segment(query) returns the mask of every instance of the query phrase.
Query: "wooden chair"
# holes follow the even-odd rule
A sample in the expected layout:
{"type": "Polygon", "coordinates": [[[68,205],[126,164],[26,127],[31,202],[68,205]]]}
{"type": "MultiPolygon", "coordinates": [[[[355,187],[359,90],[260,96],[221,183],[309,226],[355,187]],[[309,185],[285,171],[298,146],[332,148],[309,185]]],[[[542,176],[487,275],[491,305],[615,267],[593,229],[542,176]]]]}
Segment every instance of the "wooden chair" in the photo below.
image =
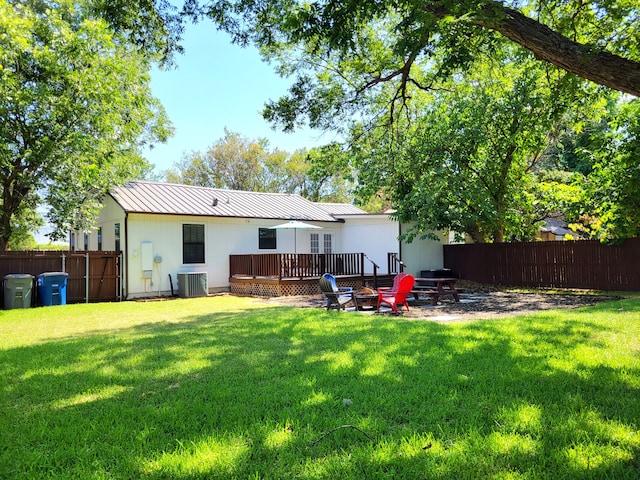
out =
{"type": "Polygon", "coordinates": [[[381,304],[388,305],[394,313],[398,314],[398,305],[404,305],[409,312],[409,307],[407,302],[407,298],[411,293],[416,279],[411,275],[404,275],[399,279],[397,288],[386,291],[380,291],[378,297],[377,309],[379,312],[381,304]]]}
{"type": "Polygon", "coordinates": [[[327,302],[326,306],[328,310],[334,307],[338,310],[342,309],[346,309],[347,304],[352,303],[354,307],[357,307],[355,296],[355,293],[351,287],[338,287],[335,278],[330,274],[326,273],[319,279],[321,291],[327,298],[327,302]]]}

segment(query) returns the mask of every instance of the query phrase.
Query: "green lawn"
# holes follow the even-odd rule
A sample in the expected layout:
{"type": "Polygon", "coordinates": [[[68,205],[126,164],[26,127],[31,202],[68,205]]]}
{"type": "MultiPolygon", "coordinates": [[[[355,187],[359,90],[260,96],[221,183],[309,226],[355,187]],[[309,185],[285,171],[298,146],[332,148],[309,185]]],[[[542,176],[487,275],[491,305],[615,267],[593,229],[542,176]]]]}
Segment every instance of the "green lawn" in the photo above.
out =
{"type": "Polygon", "coordinates": [[[441,324],[393,317],[262,305],[251,300],[226,296],[161,302],[75,305],[0,312],[0,478],[92,478],[388,479],[640,479],[640,300],[615,301],[587,309],[548,312],[516,318],[458,324],[441,324]]]}

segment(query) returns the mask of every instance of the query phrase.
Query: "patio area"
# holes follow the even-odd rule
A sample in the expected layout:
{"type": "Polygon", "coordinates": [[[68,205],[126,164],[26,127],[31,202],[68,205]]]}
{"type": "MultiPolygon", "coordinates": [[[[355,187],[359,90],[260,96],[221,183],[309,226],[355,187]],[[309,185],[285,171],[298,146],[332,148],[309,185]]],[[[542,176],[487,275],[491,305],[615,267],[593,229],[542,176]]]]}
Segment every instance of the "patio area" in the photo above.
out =
{"type": "MultiPolygon", "coordinates": [[[[402,310],[401,317],[413,320],[424,320],[445,322],[500,318],[500,317],[521,315],[554,309],[569,309],[589,306],[602,302],[620,299],[620,297],[599,295],[594,293],[577,292],[549,293],[538,292],[534,293],[526,293],[495,289],[490,287],[484,287],[464,282],[460,282],[464,284],[466,293],[460,293],[460,302],[456,302],[452,299],[444,298],[436,306],[432,306],[429,301],[410,301],[410,311],[402,310]]],[[[259,301],[279,305],[293,306],[305,308],[325,308],[325,297],[319,294],[313,295],[255,299],[259,301]]],[[[391,309],[383,308],[379,313],[372,309],[364,310],[356,312],[352,307],[345,312],[333,312],[337,314],[347,314],[386,315],[391,314],[391,309]]]]}

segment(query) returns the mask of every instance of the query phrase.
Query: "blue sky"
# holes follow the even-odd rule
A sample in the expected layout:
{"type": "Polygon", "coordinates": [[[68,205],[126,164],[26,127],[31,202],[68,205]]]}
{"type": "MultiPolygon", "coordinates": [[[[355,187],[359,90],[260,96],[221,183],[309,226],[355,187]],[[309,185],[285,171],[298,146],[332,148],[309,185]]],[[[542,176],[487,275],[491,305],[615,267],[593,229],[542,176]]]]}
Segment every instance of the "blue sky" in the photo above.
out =
{"type": "Polygon", "coordinates": [[[286,93],[293,80],[280,78],[274,71],[273,66],[263,62],[257,50],[253,47],[243,48],[232,44],[229,35],[217,31],[211,22],[204,22],[187,26],[183,41],[185,53],[177,57],[177,68],[168,71],[154,70],[152,74],[152,92],[163,104],[175,128],[175,135],[165,144],[161,144],[146,153],[147,159],[156,166],[157,171],[168,169],[187,152],[193,150],[204,151],[223,136],[225,127],[249,139],[266,138],[270,140],[270,147],[292,152],[300,148],[309,148],[328,143],[334,138],[332,134],[323,134],[306,129],[289,135],[275,130],[259,115],[266,101],[276,99],[286,93]]]}

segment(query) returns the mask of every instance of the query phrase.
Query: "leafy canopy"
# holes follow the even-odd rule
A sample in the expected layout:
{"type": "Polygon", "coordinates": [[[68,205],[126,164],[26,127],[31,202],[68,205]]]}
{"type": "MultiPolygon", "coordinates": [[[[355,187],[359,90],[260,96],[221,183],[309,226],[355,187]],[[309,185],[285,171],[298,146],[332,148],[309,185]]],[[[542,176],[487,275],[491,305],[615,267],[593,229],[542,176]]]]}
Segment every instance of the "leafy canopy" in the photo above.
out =
{"type": "Polygon", "coordinates": [[[208,187],[252,191],[291,193],[299,194],[313,201],[333,201],[340,202],[349,201],[345,180],[333,169],[329,170],[324,168],[337,152],[331,147],[308,151],[302,150],[290,154],[277,149],[271,150],[266,139],[251,140],[243,137],[239,134],[225,129],[224,137],[216,141],[205,152],[193,151],[186,153],[180,161],[175,163],[173,168],[165,172],[167,181],[208,187]]]}
{"type": "Polygon", "coordinates": [[[359,187],[364,197],[382,189],[391,197],[399,219],[413,226],[409,233],[410,237],[432,230],[451,230],[467,234],[476,242],[530,239],[534,236],[539,222],[544,218],[536,208],[533,173],[556,125],[569,116],[597,112],[593,95],[575,98],[573,103],[564,100],[561,86],[567,79],[567,74],[534,61],[527,53],[503,44],[503,56],[500,62],[488,60],[473,66],[430,92],[413,93],[411,116],[397,119],[392,132],[388,129],[367,130],[364,124],[354,129],[350,143],[358,145],[353,160],[360,172],[359,187]]]}
{"type": "Polygon", "coordinates": [[[637,2],[622,0],[593,3],[574,1],[561,2],[431,1],[405,0],[398,2],[335,0],[316,2],[219,0],[200,5],[194,1],[188,3],[190,13],[211,16],[241,44],[252,43],[261,48],[265,58],[275,62],[280,73],[295,79],[287,95],[266,105],[264,117],[288,131],[306,123],[316,128],[339,129],[349,137],[361,195],[379,194],[391,198],[401,219],[416,222],[415,235],[432,228],[453,228],[467,233],[480,242],[531,238],[542,215],[562,204],[578,211],[576,198],[584,202],[583,190],[558,182],[542,185],[534,174],[543,152],[557,141],[557,130],[563,125],[582,122],[589,114],[597,118],[606,91],[597,84],[636,95],[640,94],[640,31],[636,28],[640,12],[637,2]]]}
{"type": "Polygon", "coordinates": [[[278,0],[259,2],[244,0],[216,0],[200,5],[194,0],[187,2],[186,10],[195,15],[208,15],[242,44],[253,43],[262,49],[266,58],[277,63],[282,74],[295,76],[290,93],[266,109],[267,117],[282,124],[286,128],[293,128],[301,118],[316,126],[329,126],[331,118],[352,112],[359,105],[367,102],[367,92],[391,87],[395,101],[407,100],[407,86],[427,88],[436,80],[447,77],[486,56],[492,57],[496,38],[506,39],[530,51],[537,58],[600,84],[636,95],[640,93],[640,32],[637,28],[640,11],[638,3],[622,0],[593,3],[580,1],[552,2],[544,0],[520,2],[430,0],[403,0],[390,3],[385,1],[336,0],[305,2],[278,0]],[[328,75],[342,79],[329,87],[323,80],[328,75]]]}
{"type": "Polygon", "coordinates": [[[70,228],[89,228],[98,209],[101,196],[113,185],[136,176],[146,164],[140,153],[141,146],[166,139],[170,129],[164,110],[149,88],[149,61],[126,41],[115,34],[105,21],[87,16],[70,1],[57,2],[55,6],[46,2],[14,3],[0,0],[0,180],[2,187],[2,203],[0,207],[0,249],[6,248],[17,218],[26,205],[45,203],[51,207],[47,217],[55,226],[54,238],[64,238],[70,228]]]}

